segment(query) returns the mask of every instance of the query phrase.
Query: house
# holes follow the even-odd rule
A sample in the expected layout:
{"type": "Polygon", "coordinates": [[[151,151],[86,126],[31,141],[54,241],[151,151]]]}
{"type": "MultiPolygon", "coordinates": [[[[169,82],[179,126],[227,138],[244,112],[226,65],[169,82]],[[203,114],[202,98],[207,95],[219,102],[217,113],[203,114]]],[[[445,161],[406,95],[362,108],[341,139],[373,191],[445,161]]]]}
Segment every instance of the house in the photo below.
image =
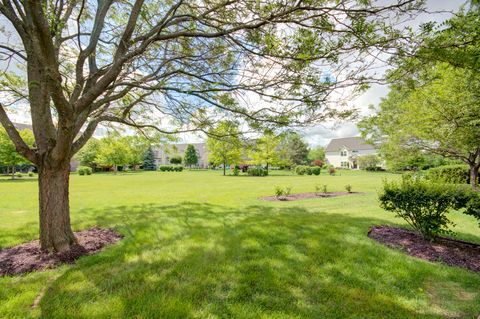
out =
{"type": "Polygon", "coordinates": [[[204,168],[208,167],[208,150],[205,143],[183,143],[185,144],[180,144],[164,145],[154,149],[155,158],[156,166],[166,165],[170,165],[170,159],[174,156],[181,156],[183,159],[187,146],[190,144],[194,146],[197,152],[198,158],[198,167],[204,168]]]}
{"type": "Polygon", "coordinates": [[[332,139],[326,148],[325,153],[327,163],[335,167],[342,168],[359,169],[357,162],[358,157],[365,155],[378,155],[378,149],[373,145],[367,144],[363,138],[359,137],[350,137],[344,138],[332,139]]]}

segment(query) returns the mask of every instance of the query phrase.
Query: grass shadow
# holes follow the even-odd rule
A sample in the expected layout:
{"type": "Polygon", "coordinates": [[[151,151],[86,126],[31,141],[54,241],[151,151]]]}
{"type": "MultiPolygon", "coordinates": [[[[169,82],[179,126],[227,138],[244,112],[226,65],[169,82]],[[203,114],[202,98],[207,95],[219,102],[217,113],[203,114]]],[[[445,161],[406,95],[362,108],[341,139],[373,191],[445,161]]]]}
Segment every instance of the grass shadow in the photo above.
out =
{"type": "Polygon", "coordinates": [[[249,206],[241,209],[209,204],[184,203],[177,205],[143,205],[84,211],[99,226],[113,226],[125,235],[125,239],[100,254],[83,258],[51,284],[40,304],[43,318],[128,318],[132,317],[147,318],[345,318],[349,317],[364,318],[438,318],[452,314],[458,317],[475,315],[480,309],[480,277],[472,273],[429,263],[406,256],[400,252],[388,249],[367,238],[366,233],[370,225],[386,223],[382,219],[362,218],[323,212],[313,212],[301,207],[272,207],[260,205],[249,206]],[[471,294],[468,300],[463,301],[451,293],[440,294],[434,302],[425,287],[438,282],[457,285],[457,290],[471,294]],[[455,299],[455,304],[447,302],[455,299]]]}

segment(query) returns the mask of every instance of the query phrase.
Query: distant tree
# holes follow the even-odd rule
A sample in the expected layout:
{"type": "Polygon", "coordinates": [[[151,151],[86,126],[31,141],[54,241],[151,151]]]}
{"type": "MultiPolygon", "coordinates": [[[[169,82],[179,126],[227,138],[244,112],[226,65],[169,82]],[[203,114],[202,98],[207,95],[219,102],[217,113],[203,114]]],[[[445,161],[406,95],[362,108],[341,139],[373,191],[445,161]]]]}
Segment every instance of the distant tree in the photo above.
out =
{"type": "Polygon", "coordinates": [[[185,151],[184,158],[184,164],[187,166],[193,166],[197,165],[199,160],[198,157],[197,151],[195,147],[193,145],[189,144],[186,149],[185,151]]]}
{"type": "Polygon", "coordinates": [[[265,164],[268,173],[269,165],[277,163],[279,158],[279,153],[277,149],[279,142],[279,138],[272,133],[266,133],[258,139],[250,152],[250,156],[254,164],[261,165],[265,164]]]}
{"type": "Polygon", "coordinates": [[[148,149],[150,145],[150,141],[142,135],[131,135],[125,136],[120,138],[120,141],[129,148],[127,164],[130,164],[134,169],[143,163],[145,153],[148,149]]]}
{"type": "Polygon", "coordinates": [[[100,146],[100,142],[98,139],[92,138],[85,145],[76,155],[76,159],[79,161],[82,166],[87,166],[92,168],[93,170],[97,165],[97,164],[95,160],[99,152],[100,146]]]}
{"type": "Polygon", "coordinates": [[[170,163],[173,164],[181,164],[182,162],[182,157],[179,155],[175,155],[170,158],[170,163]]]}
{"type": "Polygon", "coordinates": [[[239,138],[239,134],[238,125],[232,121],[222,121],[214,128],[210,130],[210,134],[207,140],[207,147],[209,151],[209,161],[216,165],[223,165],[223,175],[226,175],[226,168],[227,164],[237,164],[241,159],[242,144],[239,138]]]}
{"type": "Polygon", "coordinates": [[[155,156],[153,150],[151,146],[150,145],[144,154],[143,159],[143,169],[146,171],[152,171],[156,170],[155,156]]]}
{"type": "Polygon", "coordinates": [[[325,162],[325,148],[321,146],[317,146],[309,150],[308,157],[308,159],[312,162],[316,160],[321,160],[319,161],[325,162]]]}
{"type": "Polygon", "coordinates": [[[290,164],[284,166],[295,165],[303,165],[308,164],[308,160],[309,150],[308,145],[298,133],[292,131],[282,134],[279,146],[279,150],[281,161],[290,164]]]}
{"type": "Polygon", "coordinates": [[[357,162],[360,169],[365,169],[371,167],[376,167],[380,165],[381,161],[381,160],[377,155],[373,154],[368,154],[370,155],[363,155],[358,157],[357,162]]]}
{"type": "MultiPolygon", "coordinates": [[[[12,179],[14,179],[16,166],[24,164],[28,164],[31,162],[17,152],[15,145],[11,140],[8,135],[5,129],[0,126],[0,164],[11,168],[12,179]]],[[[22,138],[29,146],[33,146],[34,139],[33,134],[31,130],[26,129],[19,132],[19,133],[22,138]]]]}
{"type": "Polygon", "coordinates": [[[130,159],[130,149],[128,145],[126,145],[124,140],[120,138],[118,134],[110,134],[110,135],[102,139],[100,143],[100,147],[95,162],[99,165],[108,167],[112,167],[115,174],[118,170],[118,166],[124,165],[128,163],[130,159]]]}

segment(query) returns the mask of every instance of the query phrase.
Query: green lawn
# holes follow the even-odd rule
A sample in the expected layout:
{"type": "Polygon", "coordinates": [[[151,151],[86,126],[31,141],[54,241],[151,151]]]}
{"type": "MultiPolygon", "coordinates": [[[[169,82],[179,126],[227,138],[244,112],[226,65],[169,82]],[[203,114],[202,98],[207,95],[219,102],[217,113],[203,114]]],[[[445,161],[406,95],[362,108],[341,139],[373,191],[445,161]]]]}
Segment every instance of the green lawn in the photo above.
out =
{"type": "MultiPolygon", "coordinates": [[[[83,257],[74,265],[18,277],[0,277],[0,318],[322,318],[476,318],[480,313],[480,275],[462,269],[426,262],[385,247],[369,239],[366,234],[371,224],[404,224],[378,207],[376,195],[383,178],[397,178],[399,176],[381,173],[341,172],[341,176],[294,176],[280,172],[268,177],[222,177],[220,171],[166,172],[132,173],[113,175],[72,176],[71,187],[72,225],[76,231],[93,226],[113,227],[126,236],[122,241],[96,255],[83,257]],[[366,194],[326,199],[313,199],[291,202],[266,202],[258,200],[259,196],[273,195],[274,186],[292,186],[293,193],[314,191],[315,184],[327,184],[330,191],[343,191],[346,184],[366,194]],[[43,292],[43,297],[37,307],[32,308],[35,299],[43,292]]],[[[33,239],[37,236],[37,187],[34,178],[16,181],[0,179],[0,249],[33,239]]],[[[452,216],[460,238],[480,243],[480,230],[475,219],[455,212],[452,216]]]]}

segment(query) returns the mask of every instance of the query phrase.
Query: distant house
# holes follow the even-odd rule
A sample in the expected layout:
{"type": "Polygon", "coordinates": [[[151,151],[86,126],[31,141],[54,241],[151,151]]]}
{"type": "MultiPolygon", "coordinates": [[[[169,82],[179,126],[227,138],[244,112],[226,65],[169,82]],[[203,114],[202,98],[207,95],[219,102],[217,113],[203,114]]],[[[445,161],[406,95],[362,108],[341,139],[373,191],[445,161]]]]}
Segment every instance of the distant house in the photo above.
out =
{"type": "Polygon", "coordinates": [[[183,159],[187,146],[190,144],[194,146],[196,150],[199,159],[198,166],[202,168],[208,167],[208,151],[205,143],[185,143],[181,144],[176,144],[164,145],[154,149],[155,158],[156,166],[166,165],[170,165],[170,159],[174,156],[181,156],[183,159]]]}
{"type": "Polygon", "coordinates": [[[350,137],[344,138],[332,139],[326,148],[325,152],[327,163],[335,167],[342,168],[358,169],[358,165],[357,160],[359,156],[366,155],[378,154],[378,149],[373,145],[367,144],[363,138],[359,137],[350,137]]]}

